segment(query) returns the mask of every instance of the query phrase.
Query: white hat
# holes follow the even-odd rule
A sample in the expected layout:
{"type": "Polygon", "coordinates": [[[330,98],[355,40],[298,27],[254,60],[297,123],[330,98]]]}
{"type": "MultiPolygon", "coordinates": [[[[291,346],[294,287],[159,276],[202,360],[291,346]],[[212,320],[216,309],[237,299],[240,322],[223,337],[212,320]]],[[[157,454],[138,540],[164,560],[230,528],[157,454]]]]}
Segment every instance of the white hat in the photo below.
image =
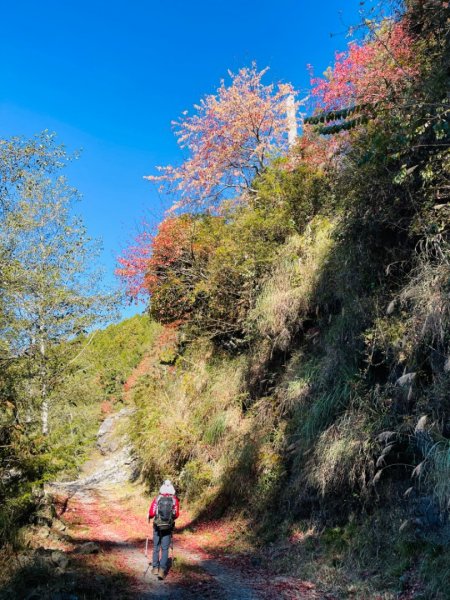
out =
{"type": "Polygon", "coordinates": [[[159,491],[160,494],[166,494],[175,495],[175,490],[170,480],[165,480],[159,491]]]}

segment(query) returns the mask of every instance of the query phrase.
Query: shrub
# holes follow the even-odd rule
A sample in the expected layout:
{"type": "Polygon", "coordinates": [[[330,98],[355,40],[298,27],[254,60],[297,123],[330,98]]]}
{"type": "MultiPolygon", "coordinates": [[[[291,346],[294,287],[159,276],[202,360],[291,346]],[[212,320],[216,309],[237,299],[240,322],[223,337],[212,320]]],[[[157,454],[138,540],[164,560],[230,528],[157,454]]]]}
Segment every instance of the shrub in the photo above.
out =
{"type": "Polygon", "coordinates": [[[226,456],[239,434],[242,419],[241,412],[242,378],[245,361],[244,357],[231,359],[225,355],[219,356],[214,352],[210,341],[199,339],[180,355],[173,366],[162,365],[157,351],[149,375],[142,377],[133,390],[133,397],[138,409],[133,422],[132,437],[142,464],[142,472],[151,487],[156,487],[161,479],[169,476],[174,479],[181,491],[187,494],[191,500],[199,500],[208,487],[219,484],[223,466],[226,456]]]}

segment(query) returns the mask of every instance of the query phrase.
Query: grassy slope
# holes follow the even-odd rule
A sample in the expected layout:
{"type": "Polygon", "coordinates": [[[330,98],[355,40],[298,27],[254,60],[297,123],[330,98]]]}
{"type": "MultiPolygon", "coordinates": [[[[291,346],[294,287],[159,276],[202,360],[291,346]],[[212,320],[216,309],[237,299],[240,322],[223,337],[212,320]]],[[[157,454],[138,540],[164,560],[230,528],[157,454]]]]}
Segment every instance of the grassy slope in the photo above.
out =
{"type": "Polygon", "coordinates": [[[118,324],[111,325],[103,330],[96,331],[92,337],[77,342],[77,357],[72,366],[72,372],[62,382],[56,391],[56,400],[53,405],[52,417],[52,431],[48,444],[51,454],[51,464],[67,470],[77,466],[86,458],[93,442],[100,420],[105,413],[115,410],[124,402],[124,384],[152,344],[159,329],[158,325],[154,323],[145,315],[137,315],[118,324]],[[60,397],[64,397],[64,407],[59,404],[60,397]]]}
{"type": "Polygon", "coordinates": [[[288,549],[266,560],[270,569],[293,570],[305,578],[314,576],[321,587],[333,589],[340,597],[393,598],[400,592],[445,600],[450,589],[448,508],[450,499],[449,470],[450,370],[448,366],[450,327],[448,292],[450,252],[448,211],[434,209],[436,186],[450,174],[449,153],[422,152],[423,145],[408,146],[409,129],[401,140],[395,135],[400,122],[386,118],[385,131],[379,123],[354,134],[352,151],[341,169],[332,173],[327,185],[319,188],[320,201],[314,203],[316,213],[299,222],[295,217],[310,189],[307,171],[301,172],[287,191],[270,183],[259,189],[258,206],[248,206],[227,223],[223,239],[235,239],[231,259],[227,247],[220,247],[205,269],[207,281],[202,281],[200,318],[205,314],[230,323],[236,336],[227,347],[224,333],[214,345],[210,329],[198,319],[177,338],[173,330],[164,336],[160,351],[155,346],[152,365],[133,392],[138,411],[132,434],[151,488],[168,475],[201,518],[239,512],[248,522],[248,534],[255,545],[274,541],[286,543],[288,549]],[[260,224],[281,232],[276,251],[254,243],[252,236],[260,224]],[[421,166],[400,177],[403,167],[393,151],[397,142],[404,161],[421,166]],[[238,314],[222,299],[228,298],[248,308],[238,314]],[[266,268],[247,284],[253,262],[266,268]],[[287,213],[296,227],[279,228],[287,213]],[[241,235],[246,222],[251,224],[246,235],[241,235]]]}
{"type": "Polygon", "coordinates": [[[262,553],[272,568],[287,569],[313,576],[340,596],[393,598],[399,590],[429,598],[447,598],[450,587],[449,557],[450,447],[450,304],[450,213],[447,202],[450,167],[448,116],[448,4],[433,3],[433,9],[422,11],[421,3],[407,2],[405,6],[416,41],[414,55],[420,58],[420,77],[365,125],[351,130],[347,150],[324,168],[305,163],[291,172],[276,162],[255,184],[257,194],[223,219],[198,219],[195,241],[206,248],[199,270],[189,271],[190,260],[160,265],[163,283],[153,296],[153,311],[182,304],[190,319],[179,335],[172,329],[163,330],[155,341],[146,373],[132,391],[137,410],[132,435],[148,482],[153,489],[168,475],[200,517],[238,513],[248,522],[248,536],[255,545],[284,542],[276,553],[262,553]]]}

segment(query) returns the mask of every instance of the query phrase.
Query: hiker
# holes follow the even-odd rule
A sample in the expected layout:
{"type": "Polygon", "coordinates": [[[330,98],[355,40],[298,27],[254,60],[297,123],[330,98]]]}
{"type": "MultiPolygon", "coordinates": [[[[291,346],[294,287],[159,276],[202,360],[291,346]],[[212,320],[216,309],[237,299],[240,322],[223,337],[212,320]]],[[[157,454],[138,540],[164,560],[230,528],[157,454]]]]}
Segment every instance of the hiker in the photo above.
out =
{"type": "Polygon", "coordinates": [[[175,490],[170,480],[165,480],[160,488],[159,493],[153,500],[150,506],[148,516],[148,523],[153,517],[153,549],[152,574],[156,575],[160,580],[164,579],[167,571],[168,563],[169,549],[171,544],[175,520],[179,515],[179,501],[176,495],[175,490]]]}

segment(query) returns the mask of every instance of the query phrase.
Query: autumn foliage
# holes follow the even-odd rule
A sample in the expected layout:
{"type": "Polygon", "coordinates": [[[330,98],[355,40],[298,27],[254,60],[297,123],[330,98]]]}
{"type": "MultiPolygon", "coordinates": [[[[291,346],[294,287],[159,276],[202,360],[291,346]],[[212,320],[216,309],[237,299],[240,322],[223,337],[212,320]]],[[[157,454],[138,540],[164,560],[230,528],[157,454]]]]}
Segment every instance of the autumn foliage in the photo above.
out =
{"type": "Polygon", "coordinates": [[[306,119],[294,153],[289,156],[288,164],[292,169],[302,163],[318,169],[329,168],[338,164],[340,159],[351,146],[350,129],[366,124],[369,119],[379,118],[382,110],[390,109],[409,97],[410,90],[419,75],[419,60],[407,17],[398,21],[386,20],[376,27],[370,22],[365,22],[370,32],[363,42],[352,41],[346,51],[336,53],[334,66],[328,68],[323,77],[315,77],[311,66],[311,97],[313,116],[306,119]]]}
{"type": "Polygon", "coordinates": [[[160,175],[151,175],[146,179],[160,183],[164,190],[176,196],[173,209],[186,208],[211,208],[225,197],[238,194],[250,188],[253,180],[273,158],[287,151],[288,135],[288,126],[286,112],[286,99],[294,92],[290,84],[264,85],[262,79],[268,69],[258,71],[254,63],[251,68],[243,68],[236,74],[229,72],[232,85],[226,86],[223,80],[216,94],[207,96],[195,107],[196,113],[190,117],[186,112],[179,121],[173,123],[179,145],[189,152],[189,158],[179,166],[158,167],[160,175]]]}
{"type": "MultiPolygon", "coordinates": [[[[159,167],[159,174],[147,176],[176,198],[169,215],[159,226],[156,234],[141,233],[120,260],[117,272],[125,282],[128,295],[135,299],[143,295],[151,298],[151,313],[164,323],[181,323],[201,317],[202,322],[211,321],[210,331],[232,331],[253,300],[242,300],[246,273],[263,272],[271,252],[260,252],[257,231],[272,241],[283,230],[282,238],[293,224],[298,232],[305,227],[298,215],[312,216],[319,201],[303,197],[311,181],[320,181],[324,171],[336,168],[352,145],[352,134],[346,131],[334,136],[321,135],[320,130],[306,123],[294,147],[288,148],[287,99],[295,93],[290,84],[266,85],[261,81],[268,69],[259,72],[255,64],[231,74],[230,86],[223,81],[216,94],[207,96],[196,106],[194,115],[185,114],[173,124],[179,145],[188,151],[188,158],[179,166],[159,167]],[[247,232],[240,230],[241,217],[226,218],[237,207],[223,201],[232,197],[245,200],[241,206],[257,209],[247,223],[253,223],[254,230],[245,243],[247,232]],[[280,171],[292,172],[295,184],[286,197],[270,173],[274,163],[280,171]],[[261,206],[262,189],[266,195],[268,182],[273,185],[271,202],[265,195],[263,210],[261,206]],[[172,216],[175,209],[190,210],[188,214],[172,216]],[[207,217],[220,206],[221,217],[207,217]],[[291,225],[280,228],[280,215],[291,225]],[[232,235],[240,235],[236,245],[232,235]]],[[[386,20],[376,27],[368,24],[369,34],[364,41],[350,43],[347,51],[336,54],[335,65],[322,77],[311,77],[311,94],[316,114],[354,106],[372,109],[382,103],[398,102],[406,94],[419,69],[408,22],[404,16],[400,21],[386,20]]]]}
{"type": "Polygon", "coordinates": [[[450,225],[450,135],[448,83],[450,48],[448,2],[409,0],[404,17],[372,26],[366,40],[350,44],[324,78],[313,79],[313,112],[293,148],[278,147],[278,159],[246,171],[248,182],[225,168],[233,147],[225,148],[205,104],[186,133],[189,160],[182,168],[163,172],[159,182],[173,186],[180,206],[196,213],[169,219],[144,253],[145,277],[139,281],[150,295],[150,313],[165,324],[181,323],[180,331],[165,329],[179,343],[174,349],[164,343],[159,360],[161,376],[147,379],[137,398],[135,434],[146,480],[153,486],[168,473],[202,511],[230,509],[233,516],[259,498],[249,523],[270,537],[295,528],[301,515],[301,541],[314,530],[314,548],[295,550],[287,567],[319,573],[318,588],[329,586],[330,572],[339,579],[337,596],[359,577],[356,595],[364,599],[397,595],[400,572],[429,597],[448,597],[450,551],[441,547],[450,504],[449,463],[450,441],[450,307],[449,303],[450,225]],[[382,574],[376,592],[367,578],[367,568],[382,574]],[[335,550],[348,545],[347,557],[335,565],[335,550]],[[274,521],[274,505],[287,507],[279,521],[274,521]],[[244,189],[238,203],[220,199],[244,189]],[[358,576],[353,549],[357,548],[361,571],[358,576]],[[230,183],[221,197],[218,181],[230,183]],[[433,508],[435,526],[424,519],[433,508]],[[220,216],[210,216],[220,202],[220,216]]]}
{"type": "Polygon", "coordinates": [[[161,222],[155,235],[146,230],[136,236],[134,244],[127,248],[123,256],[118,259],[119,266],[115,272],[125,284],[127,295],[136,300],[142,296],[146,296],[154,291],[157,284],[157,275],[161,269],[165,269],[178,260],[186,243],[188,236],[186,219],[172,217],[161,222]]]}
{"type": "Polygon", "coordinates": [[[145,231],[136,237],[135,242],[118,260],[120,267],[115,271],[125,284],[127,295],[134,300],[144,297],[151,297],[151,314],[164,323],[179,324],[184,322],[191,310],[195,299],[194,290],[203,275],[202,269],[215,244],[214,223],[220,223],[219,217],[204,217],[185,214],[177,217],[171,216],[161,222],[155,235],[145,231]]]}
{"type": "Polygon", "coordinates": [[[405,89],[418,72],[417,62],[415,58],[413,41],[408,29],[406,21],[403,19],[397,22],[385,21],[381,26],[371,31],[370,38],[362,43],[352,42],[347,51],[336,53],[334,68],[328,70],[325,77],[311,77],[312,94],[315,99],[317,110],[331,111],[354,105],[368,104],[373,105],[379,102],[393,101],[403,94],[405,89]]]}

